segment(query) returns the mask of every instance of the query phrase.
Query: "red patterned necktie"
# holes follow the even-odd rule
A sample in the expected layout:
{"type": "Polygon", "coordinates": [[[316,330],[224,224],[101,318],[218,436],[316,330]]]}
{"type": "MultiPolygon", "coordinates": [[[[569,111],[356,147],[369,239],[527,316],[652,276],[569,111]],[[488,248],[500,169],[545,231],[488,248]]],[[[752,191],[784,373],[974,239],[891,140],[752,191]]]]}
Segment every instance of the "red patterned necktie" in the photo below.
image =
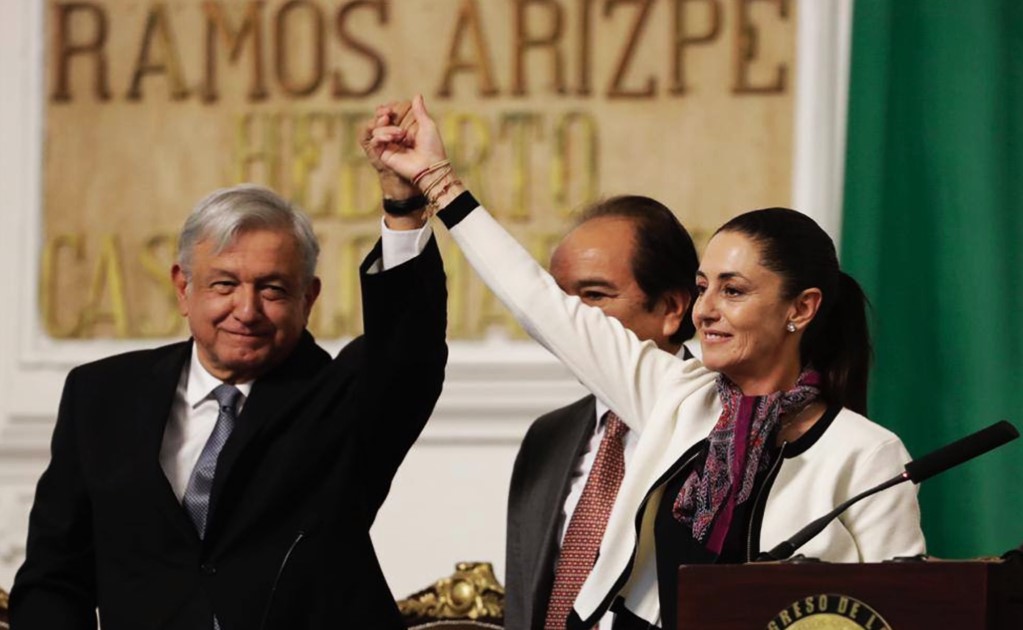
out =
{"type": "Polygon", "coordinates": [[[612,507],[625,471],[623,438],[628,428],[614,412],[607,412],[605,431],[581,496],[568,525],[556,565],[554,581],[547,611],[545,630],[565,630],[566,621],[581,587],[594,565],[612,507]]]}

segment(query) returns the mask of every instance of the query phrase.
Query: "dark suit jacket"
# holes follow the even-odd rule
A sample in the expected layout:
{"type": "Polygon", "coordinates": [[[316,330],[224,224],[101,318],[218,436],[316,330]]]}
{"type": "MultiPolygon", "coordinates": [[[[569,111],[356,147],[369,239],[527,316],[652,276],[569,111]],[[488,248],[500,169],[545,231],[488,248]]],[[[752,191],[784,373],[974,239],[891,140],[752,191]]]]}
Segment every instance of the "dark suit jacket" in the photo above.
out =
{"type": "MultiPolygon", "coordinates": [[[[98,606],[103,630],[207,629],[215,612],[222,630],[271,628],[312,629],[351,627],[399,628],[403,626],[369,538],[369,528],[388,491],[394,473],[424,425],[441,390],[447,354],[445,342],[446,300],[443,269],[433,240],[421,256],[387,272],[362,276],[365,335],[349,344],[332,360],[306,333],[290,357],[256,382],[218,461],[205,540],[200,540],[160,467],[159,453],[176,386],[191,349],[190,342],[116,356],[74,369],[67,378],[53,438],[51,463],[39,482],[30,520],[26,561],[17,576],[11,598],[13,627],[19,630],[67,630],[96,627],[95,610],[98,606]]],[[[367,262],[380,256],[379,243],[367,262]]]]}
{"type": "Polygon", "coordinates": [[[515,461],[509,492],[507,523],[505,625],[508,630],[525,630],[531,628],[543,628],[559,549],[558,533],[563,505],[570,489],[572,470],[593,433],[595,422],[595,397],[589,395],[567,406],[548,413],[536,420],[528,430],[515,461]]]}

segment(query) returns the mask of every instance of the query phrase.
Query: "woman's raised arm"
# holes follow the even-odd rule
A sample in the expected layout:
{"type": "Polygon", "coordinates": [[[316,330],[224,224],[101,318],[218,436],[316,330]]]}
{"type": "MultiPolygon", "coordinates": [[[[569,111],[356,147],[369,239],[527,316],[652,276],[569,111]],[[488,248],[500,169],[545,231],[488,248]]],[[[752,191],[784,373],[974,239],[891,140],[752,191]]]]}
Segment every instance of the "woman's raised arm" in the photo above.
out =
{"type": "Polygon", "coordinates": [[[642,430],[644,421],[658,405],[676,405],[684,398],[715,378],[698,360],[683,361],[658,349],[653,342],[643,342],[615,319],[563,292],[552,278],[504,228],[468,193],[448,163],[441,137],[420,96],[415,97],[411,109],[412,121],[392,119],[374,129],[372,146],[383,163],[416,185],[439,210],[438,214],[477,273],[534,339],[549,350],[592,392],[636,430],[642,430]]]}

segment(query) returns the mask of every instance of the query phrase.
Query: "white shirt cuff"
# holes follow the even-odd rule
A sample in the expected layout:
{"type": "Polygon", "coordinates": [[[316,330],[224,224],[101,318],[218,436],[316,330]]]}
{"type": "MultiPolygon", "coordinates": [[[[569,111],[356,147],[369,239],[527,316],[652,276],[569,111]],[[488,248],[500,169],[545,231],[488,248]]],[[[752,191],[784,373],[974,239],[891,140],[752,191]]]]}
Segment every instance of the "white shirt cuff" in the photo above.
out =
{"type": "Polygon", "coordinates": [[[382,217],[381,220],[381,232],[382,260],[374,261],[369,270],[370,273],[375,273],[396,267],[418,256],[425,248],[432,234],[432,229],[429,223],[416,230],[393,230],[387,227],[382,217]]]}

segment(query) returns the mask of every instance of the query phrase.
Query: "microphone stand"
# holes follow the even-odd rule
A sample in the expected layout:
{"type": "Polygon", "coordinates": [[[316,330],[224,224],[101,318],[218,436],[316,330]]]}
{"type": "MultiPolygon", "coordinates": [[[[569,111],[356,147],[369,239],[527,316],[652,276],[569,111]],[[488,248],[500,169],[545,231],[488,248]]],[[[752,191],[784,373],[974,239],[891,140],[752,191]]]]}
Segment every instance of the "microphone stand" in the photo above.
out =
{"type": "Polygon", "coordinates": [[[910,476],[906,471],[845,501],[830,512],[807,525],[791,538],[779,544],[769,551],[761,552],[755,562],[774,561],[780,561],[790,558],[795,551],[822,531],[831,521],[857,502],[884,490],[909,480],[910,476]]]}
{"type": "Polygon", "coordinates": [[[1000,557],[1007,563],[1013,564],[1023,568],[1023,543],[1019,547],[1009,550],[1000,557]]]}
{"type": "Polygon", "coordinates": [[[769,551],[760,553],[756,561],[778,561],[787,559],[800,547],[822,531],[832,520],[858,501],[891,487],[910,480],[917,484],[933,476],[985,453],[1019,437],[1019,431],[1010,423],[1003,420],[943,447],[907,464],[904,472],[844,502],[827,514],[812,522],[787,540],[779,544],[769,551]]]}

